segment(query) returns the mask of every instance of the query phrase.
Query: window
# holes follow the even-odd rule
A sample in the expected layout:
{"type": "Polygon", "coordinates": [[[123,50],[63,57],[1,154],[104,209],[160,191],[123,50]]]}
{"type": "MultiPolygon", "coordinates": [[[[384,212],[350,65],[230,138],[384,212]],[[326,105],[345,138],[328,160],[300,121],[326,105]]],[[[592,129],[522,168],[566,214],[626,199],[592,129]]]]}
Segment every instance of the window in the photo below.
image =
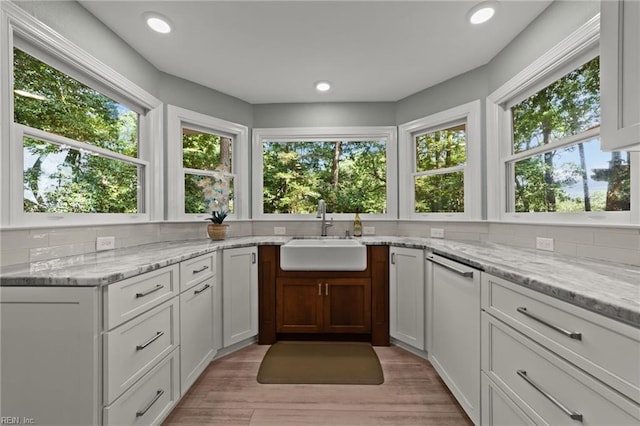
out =
{"type": "Polygon", "coordinates": [[[247,172],[246,162],[248,139],[248,129],[244,126],[173,106],[168,106],[168,124],[169,138],[168,158],[170,219],[202,219],[209,216],[212,210],[224,209],[228,211],[230,219],[247,218],[248,212],[241,207],[248,192],[241,171],[247,172]]]}
{"type": "Polygon", "coordinates": [[[415,136],[416,160],[414,178],[414,187],[415,213],[464,212],[464,169],[466,162],[466,124],[462,123],[444,129],[421,134],[415,136]]]}
{"type": "Polygon", "coordinates": [[[23,211],[47,213],[145,213],[143,184],[147,162],[138,159],[138,127],[139,115],[132,110],[19,49],[14,48],[14,118],[16,138],[23,143],[23,211]]]}
{"type": "Polygon", "coordinates": [[[500,186],[490,188],[493,205],[499,206],[500,211],[494,210],[492,216],[512,220],[579,222],[597,221],[631,223],[631,212],[634,208],[631,193],[637,183],[632,182],[632,169],[637,166],[635,156],[627,152],[603,152],[600,148],[600,65],[593,35],[599,29],[595,23],[589,23],[572,38],[560,45],[555,51],[564,51],[564,55],[553,58],[549,54],[537,61],[546,65],[533,64],[520,75],[490,96],[488,102],[489,161],[488,180],[496,179],[500,186]]]}
{"type": "Polygon", "coordinates": [[[12,77],[1,80],[2,107],[11,113],[2,115],[2,143],[2,182],[0,196],[4,201],[1,216],[3,226],[26,226],[39,225],[51,220],[60,225],[74,224],[147,221],[161,213],[148,195],[162,184],[150,174],[155,166],[150,161],[157,151],[151,142],[161,131],[161,125],[157,120],[161,115],[161,102],[68,42],[17,7],[4,3],[1,9],[8,25],[2,25],[2,38],[11,42],[1,46],[3,74],[12,77]]]}
{"type": "Polygon", "coordinates": [[[508,181],[507,212],[577,212],[600,211],[630,211],[630,154],[626,152],[603,153],[600,149],[599,131],[600,117],[599,72],[599,58],[595,57],[550,85],[511,107],[513,148],[511,157],[506,161],[508,181]]]}
{"type": "Polygon", "coordinates": [[[270,217],[291,217],[300,218],[311,215],[315,218],[319,200],[325,200],[328,212],[338,217],[359,212],[370,217],[395,217],[395,128],[381,127],[370,128],[274,129],[254,129],[254,208],[255,216],[270,217]]]}
{"type": "Polygon", "coordinates": [[[428,117],[410,122],[400,126],[400,164],[408,167],[401,167],[401,178],[404,183],[400,189],[400,199],[404,201],[401,208],[401,218],[480,219],[480,121],[480,102],[476,101],[428,117]]]}

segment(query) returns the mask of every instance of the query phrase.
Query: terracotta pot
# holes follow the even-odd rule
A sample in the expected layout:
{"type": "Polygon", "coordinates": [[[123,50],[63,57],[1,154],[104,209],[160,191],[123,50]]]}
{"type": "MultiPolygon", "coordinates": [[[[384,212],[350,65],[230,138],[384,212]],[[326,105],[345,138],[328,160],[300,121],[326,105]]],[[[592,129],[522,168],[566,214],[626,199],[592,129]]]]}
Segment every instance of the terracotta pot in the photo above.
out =
{"type": "Polygon", "coordinates": [[[211,240],[225,240],[228,226],[227,224],[215,224],[211,223],[207,225],[207,232],[211,240]]]}

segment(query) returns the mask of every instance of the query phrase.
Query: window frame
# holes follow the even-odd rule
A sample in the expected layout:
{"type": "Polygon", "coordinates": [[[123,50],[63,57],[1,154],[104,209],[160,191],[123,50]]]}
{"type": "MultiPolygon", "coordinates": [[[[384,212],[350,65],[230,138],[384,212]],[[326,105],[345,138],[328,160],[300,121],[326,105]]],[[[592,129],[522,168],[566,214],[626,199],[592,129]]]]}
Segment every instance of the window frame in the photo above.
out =
{"type": "MultiPolygon", "coordinates": [[[[362,220],[393,220],[397,218],[398,210],[397,169],[397,130],[395,126],[365,126],[361,127],[299,127],[277,128],[254,128],[252,134],[252,211],[254,220],[298,220],[317,220],[315,214],[301,214],[273,213],[265,214],[263,210],[263,142],[306,142],[340,140],[357,141],[384,140],[386,147],[386,174],[387,178],[386,193],[387,213],[379,214],[360,213],[362,220]]],[[[329,213],[329,215],[337,220],[353,220],[354,213],[329,213]]]]}
{"type": "Polygon", "coordinates": [[[173,105],[167,105],[167,159],[167,188],[168,200],[167,211],[169,220],[184,221],[205,220],[211,214],[199,213],[185,213],[184,173],[197,171],[196,170],[183,167],[183,150],[182,131],[183,127],[192,127],[198,130],[205,131],[232,138],[232,171],[234,186],[234,213],[228,216],[227,221],[249,219],[248,202],[249,187],[248,170],[248,127],[240,124],[213,117],[173,105]]]}
{"type": "Polygon", "coordinates": [[[446,220],[450,221],[473,220],[481,219],[482,210],[481,147],[481,100],[476,100],[434,114],[405,123],[399,126],[399,164],[409,166],[404,167],[400,173],[400,186],[399,190],[400,204],[400,219],[417,220],[446,220]],[[416,171],[415,137],[423,134],[446,129],[452,125],[466,123],[466,165],[454,168],[464,172],[464,212],[453,212],[419,213],[415,212],[415,178],[426,174],[416,171]]]}
{"type": "MultiPolygon", "coordinates": [[[[519,223],[598,224],[622,224],[637,225],[640,221],[640,198],[631,196],[631,210],[624,212],[508,212],[508,197],[512,183],[507,181],[509,174],[507,170],[508,164],[518,158],[530,156],[534,151],[543,152],[562,148],[582,140],[589,140],[587,136],[600,135],[600,130],[588,130],[578,135],[565,138],[556,144],[552,143],[539,149],[535,148],[524,153],[512,154],[512,128],[510,107],[528,97],[536,93],[599,54],[600,22],[598,14],[493,92],[486,98],[487,142],[487,204],[488,220],[519,223]]],[[[631,189],[637,193],[640,187],[640,153],[631,152],[631,189]]]]}
{"type": "MultiPolygon", "coordinates": [[[[0,68],[2,76],[0,80],[0,106],[5,113],[0,120],[0,139],[8,142],[0,145],[0,199],[10,201],[2,204],[0,212],[0,226],[13,228],[20,227],[67,226],[112,223],[137,223],[163,219],[162,132],[162,102],[114,70],[74,44],[11,2],[1,2],[0,7],[0,68]],[[76,141],[14,123],[13,78],[13,47],[17,47],[98,91],[126,105],[139,114],[138,133],[138,157],[133,162],[144,166],[145,174],[139,178],[145,195],[137,201],[144,206],[144,212],[135,214],[123,213],[27,213],[23,211],[23,142],[19,135],[34,133],[35,138],[55,143],[66,140],[82,146],[83,141],[76,141]]],[[[120,161],[121,159],[105,150],[104,154],[120,161]]],[[[88,146],[89,151],[99,152],[99,148],[88,146]]]]}

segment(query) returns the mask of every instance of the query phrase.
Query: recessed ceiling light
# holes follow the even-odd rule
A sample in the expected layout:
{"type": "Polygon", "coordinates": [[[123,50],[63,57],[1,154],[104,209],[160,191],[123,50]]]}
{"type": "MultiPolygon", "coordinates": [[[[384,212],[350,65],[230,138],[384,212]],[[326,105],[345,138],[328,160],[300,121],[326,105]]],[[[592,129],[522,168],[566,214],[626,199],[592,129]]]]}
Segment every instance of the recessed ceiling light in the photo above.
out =
{"type": "Polygon", "coordinates": [[[473,7],[468,14],[468,18],[470,23],[475,25],[484,23],[491,19],[494,15],[496,11],[497,7],[497,3],[493,2],[483,2],[473,7]]]}
{"type": "Polygon", "coordinates": [[[168,19],[161,15],[153,12],[149,12],[144,14],[145,21],[150,28],[155,31],[162,34],[166,34],[171,32],[171,26],[168,19]]]}
{"type": "Polygon", "coordinates": [[[315,83],[315,87],[317,91],[324,92],[330,90],[331,86],[330,82],[326,81],[319,81],[315,83]]]}

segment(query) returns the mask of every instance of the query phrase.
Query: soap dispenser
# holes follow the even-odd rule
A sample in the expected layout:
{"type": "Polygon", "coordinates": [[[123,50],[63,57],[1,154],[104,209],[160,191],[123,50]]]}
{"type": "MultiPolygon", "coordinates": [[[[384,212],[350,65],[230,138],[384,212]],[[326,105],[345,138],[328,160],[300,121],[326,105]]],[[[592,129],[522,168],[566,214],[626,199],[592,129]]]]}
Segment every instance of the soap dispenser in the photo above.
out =
{"type": "Polygon", "coordinates": [[[362,235],[362,225],[361,220],[359,214],[359,209],[357,209],[355,215],[355,217],[353,227],[353,236],[356,237],[361,237],[362,235]]]}

